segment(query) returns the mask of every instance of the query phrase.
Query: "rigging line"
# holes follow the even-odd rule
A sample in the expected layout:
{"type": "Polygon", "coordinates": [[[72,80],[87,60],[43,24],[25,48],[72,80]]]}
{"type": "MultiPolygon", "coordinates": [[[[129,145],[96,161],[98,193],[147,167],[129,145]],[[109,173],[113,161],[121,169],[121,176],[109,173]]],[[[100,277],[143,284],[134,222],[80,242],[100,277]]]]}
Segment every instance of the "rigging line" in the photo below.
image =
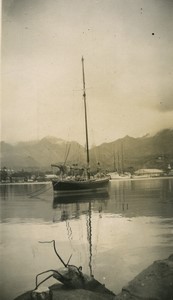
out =
{"type": "Polygon", "coordinates": [[[40,195],[46,192],[52,188],[52,186],[49,187],[49,188],[37,194],[36,194],[29,196],[30,198],[39,196],[40,195]]]}
{"type": "Polygon", "coordinates": [[[68,158],[71,146],[71,143],[70,143],[68,148],[67,151],[65,158],[64,165],[66,164],[67,158],[68,158]]]}
{"type": "Polygon", "coordinates": [[[45,186],[43,187],[42,187],[36,191],[32,192],[29,194],[27,194],[27,196],[31,196],[40,191],[42,191],[45,186]]]}
{"type": "Polygon", "coordinates": [[[72,249],[73,249],[74,252],[75,250],[72,243],[73,237],[71,226],[70,227],[69,221],[66,220],[66,225],[68,238],[72,249]]]}
{"type": "Polygon", "coordinates": [[[78,143],[77,150],[77,163],[80,164],[82,160],[81,157],[81,149],[79,144],[78,143]]]}
{"type": "Polygon", "coordinates": [[[65,149],[65,155],[64,164],[62,165],[65,165],[66,155],[67,157],[68,148],[67,143],[69,142],[66,142],[65,149]]]}
{"type": "MultiPolygon", "coordinates": [[[[72,244],[73,236],[72,230],[70,224],[69,220],[66,218],[65,222],[66,226],[68,239],[70,243],[71,247],[73,250],[74,252],[75,250],[72,244]]],[[[65,204],[63,207],[63,208],[65,212],[65,206],[66,208],[65,204]]],[[[68,266],[68,263],[67,264],[68,266]]]]}
{"type": "Polygon", "coordinates": [[[72,234],[72,230],[70,226],[69,221],[66,220],[66,225],[68,234],[69,240],[72,240],[73,239],[72,234]]]}

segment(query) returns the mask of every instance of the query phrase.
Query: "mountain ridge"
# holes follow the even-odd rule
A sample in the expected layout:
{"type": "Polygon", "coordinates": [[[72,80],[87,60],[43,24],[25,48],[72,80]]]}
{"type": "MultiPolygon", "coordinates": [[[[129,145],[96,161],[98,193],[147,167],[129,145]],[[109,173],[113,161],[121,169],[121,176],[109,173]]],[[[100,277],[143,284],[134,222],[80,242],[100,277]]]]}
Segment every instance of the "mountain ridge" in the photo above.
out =
{"type": "MultiPolygon", "coordinates": [[[[105,168],[109,170],[116,168],[127,169],[132,168],[136,169],[142,167],[156,167],[160,168],[165,167],[168,163],[173,164],[173,129],[164,129],[164,130],[157,132],[154,136],[146,135],[142,137],[135,138],[127,135],[124,137],[108,143],[103,143],[90,149],[90,163],[92,168],[96,168],[98,163],[98,162],[105,168]]],[[[62,163],[66,162],[69,164],[76,163],[85,165],[86,149],[76,141],[67,141],[63,139],[51,136],[47,136],[38,141],[19,142],[14,145],[2,141],[0,142],[1,152],[1,167],[6,166],[9,168],[19,169],[24,168],[26,169],[39,168],[45,169],[50,168],[51,164],[62,163]]]]}

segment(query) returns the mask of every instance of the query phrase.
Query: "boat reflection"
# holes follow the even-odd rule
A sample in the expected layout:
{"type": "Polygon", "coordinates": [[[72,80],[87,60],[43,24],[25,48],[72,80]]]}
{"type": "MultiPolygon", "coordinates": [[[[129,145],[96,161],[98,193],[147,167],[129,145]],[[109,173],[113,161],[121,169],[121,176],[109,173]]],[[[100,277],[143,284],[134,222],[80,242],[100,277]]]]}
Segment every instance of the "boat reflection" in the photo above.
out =
{"type": "Polygon", "coordinates": [[[65,203],[82,203],[90,201],[102,201],[108,199],[109,199],[109,195],[108,191],[105,191],[99,194],[92,194],[74,195],[63,196],[61,195],[54,195],[53,204],[53,208],[56,208],[58,204],[65,203]]]}
{"type": "Polygon", "coordinates": [[[88,214],[89,206],[90,204],[90,210],[100,213],[107,205],[109,200],[110,200],[108,192],[105,192],[99,195],[96,194],[95,197],[93,194],[89,195],[67,196],[62,196],[64,197],[58,196],[54,196],[53,203],[53,208],[55,209],[54,222],[58,222],[63,221],[70,219],[79,219],[81,215],[86,215],[88,214]]]}

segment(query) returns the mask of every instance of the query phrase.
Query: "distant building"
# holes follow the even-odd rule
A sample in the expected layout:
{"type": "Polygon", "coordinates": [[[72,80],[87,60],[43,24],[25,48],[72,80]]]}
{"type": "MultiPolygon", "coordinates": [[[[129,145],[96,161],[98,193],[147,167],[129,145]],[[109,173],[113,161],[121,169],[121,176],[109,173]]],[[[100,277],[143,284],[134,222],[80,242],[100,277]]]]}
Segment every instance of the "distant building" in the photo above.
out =
{"type": "Polygon", "coordinates": [[[28,181],[26,177],[22,176],[18,176],[16,177],[12,176],[11,178],[10,176],[10,182],[15,183],[23,183],[28,181]]]}
{"type": "Polygon", "coordinates": [[[159,169],[140,169],[134,172],[134,174],[138,176],[146,175],[147,176],[148,174],[148,177],[158,177],[164,175],[164,171],[159,169]]]}
{"type": "Polygon", "coordinates": [[[53,174],[46,174],[45,177],[45,179],[49,181],[50,180],[51,182],[52,179],[56,179],[59,177],[57,175],[53,174]]]}

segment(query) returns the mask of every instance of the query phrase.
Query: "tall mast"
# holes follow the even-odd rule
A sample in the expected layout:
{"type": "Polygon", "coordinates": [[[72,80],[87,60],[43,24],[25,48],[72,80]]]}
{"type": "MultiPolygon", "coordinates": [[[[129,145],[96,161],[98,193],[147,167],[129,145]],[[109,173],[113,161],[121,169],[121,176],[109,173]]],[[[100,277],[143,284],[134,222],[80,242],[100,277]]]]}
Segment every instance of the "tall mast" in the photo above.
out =
{"type": "MultiPolygon", "coordinates": [[[[84,64],[84,59],[82,56],[82,67],[83,83],[83,95],[84,103],[85,119],[85,124],[86,138],[86,142],[87,158],[87,168],[89,171],[89,149],[88,136],[88,132],[87,117],[86,99],[86,95],[85,82],[84,64]]],[[[89,176],[89,172],[87,172],[88,174],[88,178],[89,176]]]]}
{"type": "Polygon", "coordinates": [[[116,170],[116,166],[115,155],[115,151],[113,152],[114,164],[114,173],[116,170]]]}

